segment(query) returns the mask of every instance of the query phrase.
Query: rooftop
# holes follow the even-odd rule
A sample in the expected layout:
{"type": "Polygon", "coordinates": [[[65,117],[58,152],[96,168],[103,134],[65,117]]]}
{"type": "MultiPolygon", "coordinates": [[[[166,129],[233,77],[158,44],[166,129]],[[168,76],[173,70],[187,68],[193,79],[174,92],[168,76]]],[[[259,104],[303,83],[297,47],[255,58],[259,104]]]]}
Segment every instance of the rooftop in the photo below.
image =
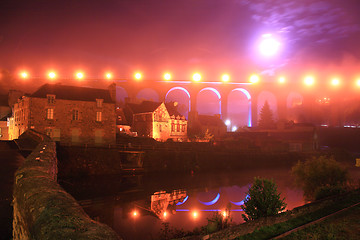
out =
{"type": "Polygon", "coordinates": [[[105,89],[89,88],[86,87],[70,86],[58,84],[43,84],[38,90],[33,93],[30,97],[43,98],[47,98],[47,94],[51,94],[55,95],[56,99],[70,100],[83,101],[96,101],[96,99],[103,99],[103,103],[115,103],[111,98],[109,90],[105,89]]]}

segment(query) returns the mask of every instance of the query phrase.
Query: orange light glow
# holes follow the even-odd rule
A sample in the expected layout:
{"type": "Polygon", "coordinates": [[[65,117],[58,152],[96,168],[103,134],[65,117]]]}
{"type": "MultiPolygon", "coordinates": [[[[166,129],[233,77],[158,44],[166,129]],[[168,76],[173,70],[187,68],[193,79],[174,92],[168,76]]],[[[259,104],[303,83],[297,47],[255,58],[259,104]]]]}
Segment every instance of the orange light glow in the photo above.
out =
{"type": "Polygon", "coordinates": [[[193,211],[192,215],[195,220],[198,216],[198,212],[197,211],[193,211]]]}
{"type": "Polygon", "coordinates": [[[224,82],[228,82],[230,80],[230,76],[228,74],[224,74],[223,76],[222,74],[222,81],[224,82]]]}
{"type": "Polygon", "coordinates": [[[249,80],[250,80],[251,83],[258,83],[260,79],[259,80],[259,76],[255,75],[251,75],[249,80]]]}
{"type": "Polygon", "coordinates": [[[201,75],[199,73],[195,73],[192,78],[194,81],[199,82],[201,79],[201,75]]]}
{"type": "Polygon", "coordinates": [[[310,76],[306,76],[308,77],[305,77],[304,81],[305,85],[310,86],[314,85],[315,81],[314,77],[310,76]]]}
{"type": "Polygon", "coordinates": [[[359,88],[360,86],[360,80],[359,78],[356,82],[356,84],[359,88]]]}
{"type": "Polygon", "coordinates": [[[134,210],[132,214],[135,218],[138,214],[136,210],[134,210]]]}
{"type": "Polygon", "coordinates": [[[55,79],[56,77],[56,73],[54,72],[50,72],[49,71],[48,76],[50,79],[55,79]]]}
{"type": "Polygon", "coordinates": [[[223,211],[222,214],[225,219],[227,216],[227,215],[226,211],[223,211]]]}
{"type": "Polygon", "coordinates": [[[163,217],[166,218],[167,217],[167,213],[166,210],[163,214],[163,217]]]}
{"type": "Polygon", "coordinates": [[[106,73],[105,76],[107,79],[111,79],[112,78],[112,74],[110,73],[106,73]]]}
{"type": "Polygon", "coordinates": [[[20,77],[25,79],[29,77],[28,73],[26,72],[21,72],[20,75],[20,77]]]}
{"type": "Polygon", "coordinates": [[[170,80],[171,78],[171,74],[169,73],[165,73],[164,76],[165,81],[166,80],[170,80]]]}
{"type": "Polygon", "coordinates": [[[280,84],[284,84],[286,81],[285,77],[280,77],[278,80],[278,81],[280,84]]]}
{"type": "Polygon", "coordinates": [[[84,74],[82,72],[78,72],[77,74],[76,72],[76,78],[79,79],[83,79],[84,78],[84,74]]]}
{"type": "Polygon", "coordinates": [[[140,80],[142,78],[142,74],[138,72],[139,73],[137,73],[134,75],[135,79],[140,80]]]}
{"type": "Polygon", "coordinates": [[[331,85],[336,86],[340,85],[340,80],[336,78],[334,78],[333,80],[332,78],[331,85]]]}

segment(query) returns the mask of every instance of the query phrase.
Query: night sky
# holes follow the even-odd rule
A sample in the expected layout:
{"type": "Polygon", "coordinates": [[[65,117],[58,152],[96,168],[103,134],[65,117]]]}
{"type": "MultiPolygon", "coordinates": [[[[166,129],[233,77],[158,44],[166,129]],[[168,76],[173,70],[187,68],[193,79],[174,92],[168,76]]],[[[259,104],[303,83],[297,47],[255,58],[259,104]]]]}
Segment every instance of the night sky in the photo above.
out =
{"type": "Polygon", "coordinates": [[[225,0],[114,0],[101,1],[87,0],[43,0],[35,1],[3,0],[0,4],[0,69],[6,69],[15,74],[22,69],[28,69],[33,76],[44,76],[49,69],[55,69],[61,76],[72,76],[77,69],[85,71],[87,76],[102,77],[105,71],[110,70],[118,77],[131,77],[135,71],[140,70],[146,79],[160,78],[165,71],[170,71],[175,79],[190,79],[193,72],[198,70],[206,80],[218,80],[223,72],[228,72],[234,81],[245,81],[248,75],[255,72],[298,74],[307,71],[332,72],[344,74],[360,74],[360,0],[288,0],[225,0]],[[269,32],[282,41],[281,50],[276,57],[269,59],[259,56],[255,45],[262,35],[269,32]]]}

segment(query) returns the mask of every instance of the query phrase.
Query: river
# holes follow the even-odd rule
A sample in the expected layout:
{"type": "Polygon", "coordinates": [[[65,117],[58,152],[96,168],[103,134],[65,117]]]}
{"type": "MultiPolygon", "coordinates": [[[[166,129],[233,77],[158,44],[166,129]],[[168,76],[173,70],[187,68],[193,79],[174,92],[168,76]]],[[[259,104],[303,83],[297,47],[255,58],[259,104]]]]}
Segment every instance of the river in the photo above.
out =
{"type": "Polygon", "coordinates": [[[248,170],[224,172],[215,172],[204,174],[161,174],[114,177],[109,180],[100,179],[95,180],[97,184],[87,182],[87,186],[82,186],[63,183],[62,185],[76,198],[91,217],[110,226],[121,236],[125,239],[156,239],[162,227],[162,223],[167,222],[171,228],[181,229],[189,231],[207,224],[207,218],[211,218],[216,211],[223,215],[226,208],[233,223],[243,223],[241,205],[246,195],[246,191],[256,176],[264,177],[273,179],[277,185],[279,191],[287,204],[287,209],[291,209],[304,203],[301,190],[294,187],[289,168],[264,169],[260,168],[248,170]],[[113,193],[105,198],[103,192],[109,192],[109,189],[113,193]],[[101,194],[102,198],[96,195],[101,194]]]}

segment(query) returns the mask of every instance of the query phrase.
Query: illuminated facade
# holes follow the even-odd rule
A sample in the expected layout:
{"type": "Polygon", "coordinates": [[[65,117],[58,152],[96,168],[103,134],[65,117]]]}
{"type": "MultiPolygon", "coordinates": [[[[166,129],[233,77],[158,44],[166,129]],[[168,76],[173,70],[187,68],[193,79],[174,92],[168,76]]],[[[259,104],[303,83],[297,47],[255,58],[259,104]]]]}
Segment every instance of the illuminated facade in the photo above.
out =
{"type": "Polygon", "coordinates": [[[129,122],[131,126],[132,131],[137,133],[138,137],[148,137],[153,138],[158,141],[165,141],[169,139],[173,139],[175,141],[187,141],[187,121],[184,116],[177,112],[174,104],[170,103],[166,104],[149,101],[144,101],[138,104],[132,103],[128,103],[125,109],[126,114],[129,122]]]}
{"type": "Polygon", "coordinates": [[[110,95],[109,91],[105,89],[99,89],[69,86],[57,84],[45,84],[30,96],[24,96],[15,103],[13,109],[13,114],[9,121],[9,135],[10,139],[15,139],[28,129],[33,129],[37,131],[45,133],[57,141],[68,144],[88,144],[92,145],[115,144],[115,139],[116,123],[115,104],[110,95]]]}

